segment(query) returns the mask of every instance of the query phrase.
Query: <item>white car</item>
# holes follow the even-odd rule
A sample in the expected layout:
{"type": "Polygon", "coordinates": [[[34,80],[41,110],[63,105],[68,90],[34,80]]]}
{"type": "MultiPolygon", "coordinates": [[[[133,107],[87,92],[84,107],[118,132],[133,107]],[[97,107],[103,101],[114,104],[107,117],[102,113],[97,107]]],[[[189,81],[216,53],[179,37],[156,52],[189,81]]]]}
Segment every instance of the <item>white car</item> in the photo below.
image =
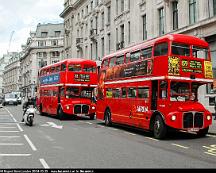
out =
{"type": "Polygon", "coordinates": [[[7,94],[5,94],[2,105],[4,106],[7,105],[17,105],[18,103],[17,96],[15,94],[9,93],[7,94]]]}

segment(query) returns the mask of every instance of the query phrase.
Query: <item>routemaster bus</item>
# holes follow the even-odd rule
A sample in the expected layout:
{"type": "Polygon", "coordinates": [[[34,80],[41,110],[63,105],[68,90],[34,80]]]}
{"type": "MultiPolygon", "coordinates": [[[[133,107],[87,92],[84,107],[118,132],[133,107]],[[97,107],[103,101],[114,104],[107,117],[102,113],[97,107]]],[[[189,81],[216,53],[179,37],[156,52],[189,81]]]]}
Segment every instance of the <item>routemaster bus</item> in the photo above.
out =
{"type": "Polygon", "coordinates": [[[107,126],[113,123],[117,123],[136,127],[153,132],[154,137],[160,139],[164,138],[169,130],[176,130],[195,133],[199,136],[204,136],[208,133],[209,127],[212,123],[212,115],[202,104],[198,102],[198,95],[200,86],[213,82],[213,77],[212,66],[209,47],[208,43],[196,37],[179,34],[167,34],[167,35],[132,46],[108,55],[103,58],[99,76],[97,110],[97,118],[103,120],[107,126]]]}
{"type": "Polygon", "coordinates": [[[60,62],[41,68],[39,75],[39,95],[37,99],[37,103],[39,106],[40,113],[43,115],[45,113],[56,116],[61,119],[66,115],[71,117],[82,116],[87,116],[91,119],[94,119],[96,110],[96,103],[93,98],[97,85],[97,81],[98,75],[96,62],[91,60],[81,59],[67,59],[60,62]]]}

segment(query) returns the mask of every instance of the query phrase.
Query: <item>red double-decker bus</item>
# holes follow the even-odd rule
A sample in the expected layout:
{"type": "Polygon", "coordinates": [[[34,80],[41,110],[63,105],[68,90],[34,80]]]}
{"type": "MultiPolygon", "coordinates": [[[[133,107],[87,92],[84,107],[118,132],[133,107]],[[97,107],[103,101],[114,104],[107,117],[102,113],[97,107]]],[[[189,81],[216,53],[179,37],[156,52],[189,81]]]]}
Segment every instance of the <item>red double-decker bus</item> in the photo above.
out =
{"type": "Polygon", "coordinates": [[[96,62],[91,60],[79,59],[68,59],[57,63],[41,68],[39,75],[39,94],[37,103],[39,107],[40,112],[42,115],[45,113],[56,116],[61,120],[65,115],[72,116],[88,116],[93,120],[95,115],[96,109],[96,104],[93,98],[94,98],[95,90],[97,86],[97,81],[98,75],[96,62]]]}
{"type": "Polygon", "coordinates": [[[198,95],[200,86],[213,82],[212,66],[209,47],[208,43],[196,37],[178,34],[170,34],[124,49],[112,54],[108,55],[103,58],[99,78],[98,92],[97,113],[97,118],[105,121],[106,126],[113,123],[117,123],[136,127],[151,131],[153,132],[155,138],[161,139],[165,137],[169,129],[181,130],[189,132],[195,132],[200,136],[205,136],[208,132],[209,127],[212,122],[212,115],[202,104],[198,102],[198,95]]]}

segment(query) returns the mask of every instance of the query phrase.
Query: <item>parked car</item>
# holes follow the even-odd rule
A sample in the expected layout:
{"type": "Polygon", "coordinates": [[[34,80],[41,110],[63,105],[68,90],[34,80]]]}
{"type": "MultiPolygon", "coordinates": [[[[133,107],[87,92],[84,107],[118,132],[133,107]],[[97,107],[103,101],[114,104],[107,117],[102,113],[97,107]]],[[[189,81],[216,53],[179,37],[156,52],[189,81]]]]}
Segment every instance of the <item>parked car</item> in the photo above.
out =
{"type": "Polygon", "coordinates": [[[18,104],[22,104],[22,99],[21,92],[12,92],[12,94],[16,94],[18,102],[18,104]]]}
{"type": "Polygon", "coordinates": [[[3,103],[2,104],[3,106],[8,105],[17,105],[18,103],[17,95],[12,93],[8,93],[4,95],[3,103]]]}

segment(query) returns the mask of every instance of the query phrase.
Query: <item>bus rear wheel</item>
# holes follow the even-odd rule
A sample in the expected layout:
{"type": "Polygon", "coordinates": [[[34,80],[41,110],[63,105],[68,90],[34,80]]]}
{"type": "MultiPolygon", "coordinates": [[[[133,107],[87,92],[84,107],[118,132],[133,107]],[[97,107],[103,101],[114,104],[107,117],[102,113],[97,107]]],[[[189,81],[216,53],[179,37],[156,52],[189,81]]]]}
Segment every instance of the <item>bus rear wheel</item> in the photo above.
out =
{"type": "Polygon", "coordinates": [[[105,118],[104,116],[105,122],[106,127],[107,126],[111,126],[112,122],[111,121],[111,113],[109,109],[108,108],[105,112],[105,118]]]}
{"type": "Polygon", "coordinates": [[[153,133],[155,138],[158,139],[162,139],[166,136],[167,130],[167,128],[161,116],[160,115],[156,115],[155,120],[153,126],[153,133]]]}
{"type": "Polygon", "coordinates": [[[59,107],[58,110],[58,115],[57,115],[59,120],[62,120],[64,117],[64,113],[61,107],[59,107]]]}

